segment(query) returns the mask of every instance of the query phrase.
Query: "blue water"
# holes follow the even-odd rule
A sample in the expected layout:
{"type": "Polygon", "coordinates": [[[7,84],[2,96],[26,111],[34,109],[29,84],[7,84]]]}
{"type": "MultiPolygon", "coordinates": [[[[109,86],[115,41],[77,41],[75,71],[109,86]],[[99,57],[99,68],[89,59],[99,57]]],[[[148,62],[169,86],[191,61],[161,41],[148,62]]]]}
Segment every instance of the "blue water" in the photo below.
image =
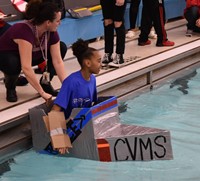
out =
{"type": "Polygon", "coordinates": [[[3,181],[36,181],[41,180],[45,181],[49,180],[58,181],[120,181],[124,180],[129,181],[200,181],[200,70],[197,70],[183,79],[174,82],[170,81],[163,86],[157,88],[147,93],[141,95],[126,102],[127,106],[127,111],[120,114],[121,119],[123,123],[139,125],[170,130],[172,139],[172,146],[174,158],[173,160],[158,161],[148,161],[144,162],[138,161],[108,162],[109,163],[73,158],[67,158],[37,154],[32,150],[27,151],[14,157],[14,162],[10,164],[11,171],[5,172],[0,178],[3,181]]]}

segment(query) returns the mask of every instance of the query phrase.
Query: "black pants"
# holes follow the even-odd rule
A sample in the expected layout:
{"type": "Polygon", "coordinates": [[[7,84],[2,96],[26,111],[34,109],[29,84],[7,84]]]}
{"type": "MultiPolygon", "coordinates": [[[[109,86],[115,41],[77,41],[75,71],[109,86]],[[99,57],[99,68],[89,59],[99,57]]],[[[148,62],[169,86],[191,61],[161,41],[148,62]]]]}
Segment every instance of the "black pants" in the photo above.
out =
{"type": "Polygon", "coordinates": [[[139,7],[141,0],[131,0],[130,5],[129,14],[130,28],[131,29],[135,29],[136,25],[137,16],[138,16],[139,7]]]}
{"type": "Polygon", "coordinates": [[[192,30],[196,32],[200,32],[200,28],[196,26],[196,22],[199,17],[199,7],[197,6],[193,6],[188,9],[187,10],[184,15],[188,23],[187,24],[187,29],[192,30]]]}
{"type": "Polygon", "coordinates": [[[125,35],[124,16],[126,7],[126,3],[125,2],[123,6],[115,6],[116,0],[100,0],[100,3],[102,7],[103,18],[104,20],[109,19],[113,20],[113,24],[107,25],[104,24],[104,33],[105,49],[105,53],[109,53],[111,54],[113,53],[114,43],[114,29],[116,32],[116,53],[119,54],[124,54],[125,46],[125,35]],[[119,27],[115,28],[114,26],[114,22],[122,22],[122,25],[119,27]]]}
{"type": "Polygon", "coordinates": [[[165,11],[164,4],[163,0],[143,0],[142,18],[141,21],[141,33],[139,37],[139,42],[145,42],[148,40],[148,36],[149,34],[153,23],[154,28],[157,35],[157,44],[162,43],[162,42],[167,40],[167,36],[165,28],[165,11]]]}
{"type": "MultiPolygon", "coordinates": [[[[10,51],[8,52],[4,51],[6,52],[0,52],[0,70],[6,74],[9,75],[19,75],[21,71],[21,63],[19,53],[11,52],[10,51]]],[[[55,70],[52,62],[52,58],[50,54],[50,51],[48,51],[48,60],[47,64],[48,68],[48,72],[50,73],[50,78],[52,79],[55,74],[56,76],[56,72],[55,70]]],[[[67,51],[67,47],[65,43],[64,42],[60,42],[60,49],[62,58],[63,60],[67,51]]],[[[44,61],[44,60],[41,56],[41,58],[33,60],[32,61],[32,66],[38,65],[44,61]]]]}

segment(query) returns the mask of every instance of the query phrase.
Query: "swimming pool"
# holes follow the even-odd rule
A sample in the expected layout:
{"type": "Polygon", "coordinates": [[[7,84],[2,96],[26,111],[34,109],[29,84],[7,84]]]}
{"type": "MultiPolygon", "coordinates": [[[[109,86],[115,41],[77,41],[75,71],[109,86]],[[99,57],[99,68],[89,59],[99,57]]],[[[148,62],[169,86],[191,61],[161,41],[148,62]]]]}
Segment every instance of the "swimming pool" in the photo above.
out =
{"type": "Polygon", "coordinates": [[[199,168],[200,158],[199,154],[200,148],[200,92],[200,70],[198,69],[184,77],[175,81],[170,81],[166,84],[151,91],[129,100],[126,102],[127,106],[127,110],[119,115],[123,123],[146,126],[170,130],[172,139],[172,144],[174,160],[156,161],[144,162],[138,161],[106,162],[102,162],[72,158],[67,158],[37,154],[32,150],[30,150],[15,156],[13,162],[9,164],[11,171],[6,172],[0,176],[0,180],[5,181],[33,181],[37,180],[74,181],[119,181],[123,180],[130,181],[184,181],[182,180],[195,181],[200,180],[200,175],[199,168]]]}

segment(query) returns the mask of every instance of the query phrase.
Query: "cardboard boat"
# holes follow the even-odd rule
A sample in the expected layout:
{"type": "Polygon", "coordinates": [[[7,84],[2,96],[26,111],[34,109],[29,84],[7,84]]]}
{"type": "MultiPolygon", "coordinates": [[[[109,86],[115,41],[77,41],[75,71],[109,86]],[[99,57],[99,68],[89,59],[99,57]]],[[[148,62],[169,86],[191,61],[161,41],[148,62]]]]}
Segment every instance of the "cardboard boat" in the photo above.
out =
{"type": "MultiPolygon", "coordinates": [[[[65,132],[70,138],[73,148],[70,148],[70,154],[66,154],[65,156],[70,156],[79,158],[110,162],[113,161],[127,161],[125,160],[135,161],[168,160],[173,159],[173,157],[170,132],[168,130],[132,125],[124,124],[120,123],[118,104],[116,97],[103,97],[99,103],[90,108],[74,108],[71,114],[70,119],[67,123],[67,128],[65,132]]],[[[45,125],[42,119],[42,115],[45,115],[45,111],[40,108],[34,108],[29,110],[33,136],[33,147],[38,151],[45,154],[44,150],[50,142],[49,133],[45,132],[45,125]],[[39,126],[42,131],[42,135],[38,134],[39,126]],[[38,142],[42,136],[43,143],[38,143],[38,142]],[[42,121],[42,127],[37,125],[37,121],[40,125],[42,121]],[[33,132],[37,127],[37,132],[33,132]]]]}

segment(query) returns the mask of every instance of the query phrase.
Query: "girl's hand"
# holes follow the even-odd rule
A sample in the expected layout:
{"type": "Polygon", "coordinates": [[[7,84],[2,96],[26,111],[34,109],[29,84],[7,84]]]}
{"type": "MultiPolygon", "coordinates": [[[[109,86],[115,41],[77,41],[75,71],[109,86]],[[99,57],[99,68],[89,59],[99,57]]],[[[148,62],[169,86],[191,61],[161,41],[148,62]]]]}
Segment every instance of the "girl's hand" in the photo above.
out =
{"type": "Polygon", "coordinates": [[[64,148],[60,148],[56,149],[58,150],[60,154],[64,154],[69,153],[68,148],[69,147],[62,147],[64,148]]]}

